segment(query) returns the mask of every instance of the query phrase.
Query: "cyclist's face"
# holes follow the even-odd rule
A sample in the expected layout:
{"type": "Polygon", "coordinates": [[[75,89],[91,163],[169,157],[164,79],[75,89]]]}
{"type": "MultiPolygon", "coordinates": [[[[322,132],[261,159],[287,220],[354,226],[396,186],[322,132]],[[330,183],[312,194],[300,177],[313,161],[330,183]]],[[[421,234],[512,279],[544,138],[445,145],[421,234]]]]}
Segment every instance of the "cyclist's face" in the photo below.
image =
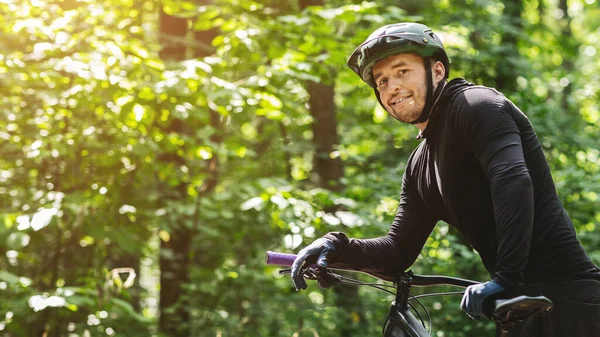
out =
{"type": "MultiPolygon", "coordinates": [[[[389,57],[378,62],[373,68],[373,73],[376,85],[379,92],[381,101],[390,115],[399,121],[408,123],[417,119],[423,110],[425,104],[427,92],[426,71],[422,57],[415,54],[398,54],[389,57]]],[[[438,61],[431,65],[434,87],[443,79],[444,71],[442,63],[438,61]]]]}

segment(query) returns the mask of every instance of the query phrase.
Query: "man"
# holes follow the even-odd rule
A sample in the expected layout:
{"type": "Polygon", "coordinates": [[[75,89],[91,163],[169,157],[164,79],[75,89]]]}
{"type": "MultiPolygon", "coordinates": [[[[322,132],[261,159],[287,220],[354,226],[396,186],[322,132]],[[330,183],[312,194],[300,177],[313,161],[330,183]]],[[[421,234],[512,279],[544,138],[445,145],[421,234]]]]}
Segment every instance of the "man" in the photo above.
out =
{"type": "Polygon", "coordinates": [[[525,115],[510,101],[496,90],[471,84],[462,79],[448,81],[449,61],[441,41],[427,26],[414,23],[399,23],[385,26],[377,30],[354,51],[347,64],[373,89],[377,98],[390,115],[401,122],[413,124],[420,130],[418,138],[423,140],[409,158],[403,178],[399,207],[391,228],[386,236],[373,239],[353,239],[340,232],[328,234],[301,250],[292,268],[292,278],[297,289],[306,289],[306,284],[300,272],[305,260],[317,257],[317,265],[324,266],[333,263],[390,279],[413,264],[438,220],[442,220],[457,228],[479,254],[491,277],[491,281],[468,287],[460,305],[472,318],[484,318],[484,303],[494,298],[522,294],[548,296],[554,303],[553,312],[549,315],[528,321],[511,329],[511,336],[600,336],[600,271],[587,255],[578,240],[572,224],[559,199],[539,141],[525,115]]]}

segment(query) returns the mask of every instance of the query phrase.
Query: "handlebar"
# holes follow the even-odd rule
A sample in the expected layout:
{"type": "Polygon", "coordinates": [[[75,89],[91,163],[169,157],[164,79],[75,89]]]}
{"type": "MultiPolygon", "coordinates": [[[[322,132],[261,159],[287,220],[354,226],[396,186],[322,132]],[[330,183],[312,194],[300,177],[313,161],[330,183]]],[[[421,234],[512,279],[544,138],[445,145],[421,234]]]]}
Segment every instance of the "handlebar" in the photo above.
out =
{"type": "Polygon", "coordinates": [[[291,267],[297,255],[291,254],[282,253],[270,251],[267,251],[266,256],[266,261],[267,265],[275,265],[283,267],[291,267]]]}
{"type": "MultiPolygon", "coordinates": [[[[511,299],[507,299],[495,300],[492,312],[491,317],[498,325],[503,333],[517,322],[520,322],[532,316],[542,313],[546,313],[552,310],[552,303],[548,298],[541,296],[535,297],[519,296],[511,299]]],[[[465,288],[471,285],[481,283],[475,281],[453,277],[430,275],[432,276],[418,275],[409,272],[397,274],[396,284],[398,291],[396,295],[396,303],[404,303],[401,307],[405,305],[408,299],[407,295],[411,286],[422,286],[451,285],[465,288]]],[[[266,254],[266,263],[269,265],[275,265],[285,267],[291,267],[297,255],[291,254],[268,251],[266,254]]],[[[313,272],[317,269],[315,265],[309,265],[307,269],[309,274],[313,272]]],[[[351,271],[353,269],[339,268],[334,266],[326,269],[334,269],[351,271]]],[[[377,278],[382,278],[378,276],[366,273],[377,278]]],[[[285,271],[289,272],[289,268],[285,271]]]]}
{"type": "MultiPolygon", "coordinates": [[[[411,284],[414,286],[422,286],[451,285],[465,288],[471,285],[481,283],[476,281],[465,279],[445,276],[429,275],[427,276],[414,274],[412,275],[411,284]]],[[[266,256],[266,261],[267,265],[275,265],[285,267],[291,267],[297,255],[270,251],[267,251],[266,256]]],[[[336,268],[332,267],[333,270],[344,270],[353,271],[352,269],[336,268]]],[[[379,278],[381,278],[376,275],[369,274],[369,275],[379,278]]]]}

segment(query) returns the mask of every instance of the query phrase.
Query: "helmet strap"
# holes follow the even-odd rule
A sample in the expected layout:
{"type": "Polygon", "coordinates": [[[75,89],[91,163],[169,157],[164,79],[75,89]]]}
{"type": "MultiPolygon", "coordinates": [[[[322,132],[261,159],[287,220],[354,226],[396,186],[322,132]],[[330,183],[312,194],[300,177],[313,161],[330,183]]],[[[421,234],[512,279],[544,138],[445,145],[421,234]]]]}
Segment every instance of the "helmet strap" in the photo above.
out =
{"type": "Polygon", "coordinates": [[[432,72],[430,62],[430,57],[423,57],[424,65],[426,70],[427,88],[426,103],[421,113],[420,117],[409,123],[412,124],[419,124],[427,121],[430,115],[433,104],[433,95],[434,97],[433,87],[432,72]]]}

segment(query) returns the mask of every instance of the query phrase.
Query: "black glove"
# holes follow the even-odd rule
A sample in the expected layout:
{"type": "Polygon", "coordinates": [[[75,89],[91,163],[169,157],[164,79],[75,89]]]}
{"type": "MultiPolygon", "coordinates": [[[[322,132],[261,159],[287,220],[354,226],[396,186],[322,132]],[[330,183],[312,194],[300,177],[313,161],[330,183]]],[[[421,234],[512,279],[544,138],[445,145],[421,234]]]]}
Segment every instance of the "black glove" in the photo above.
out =
{"type": "Polygon", "coordinates": [[[487,313],[484,313],[484,301],[493,298],[500,293],[504,292],[505,288],[499,284],[492,280],[485,283],[478,284],[469,286],[465,292],[461,302],[461,307],[472,319],[480,319],[485,317],[487,313]]]}
{"type": "Polygon", "coordinates": [[[334,243],[327,239],[323,238],[319,238],[312,243],[301,250],[293,263],[291,271],[291,276],[296,290],[306,289],[307,285],[301,272],[302,267],[307,259],[312,256],[317,256],[317,266],[321,268],[327,268],[328,258],[328,254],[335,252],[335,247],[334,243]]]}

